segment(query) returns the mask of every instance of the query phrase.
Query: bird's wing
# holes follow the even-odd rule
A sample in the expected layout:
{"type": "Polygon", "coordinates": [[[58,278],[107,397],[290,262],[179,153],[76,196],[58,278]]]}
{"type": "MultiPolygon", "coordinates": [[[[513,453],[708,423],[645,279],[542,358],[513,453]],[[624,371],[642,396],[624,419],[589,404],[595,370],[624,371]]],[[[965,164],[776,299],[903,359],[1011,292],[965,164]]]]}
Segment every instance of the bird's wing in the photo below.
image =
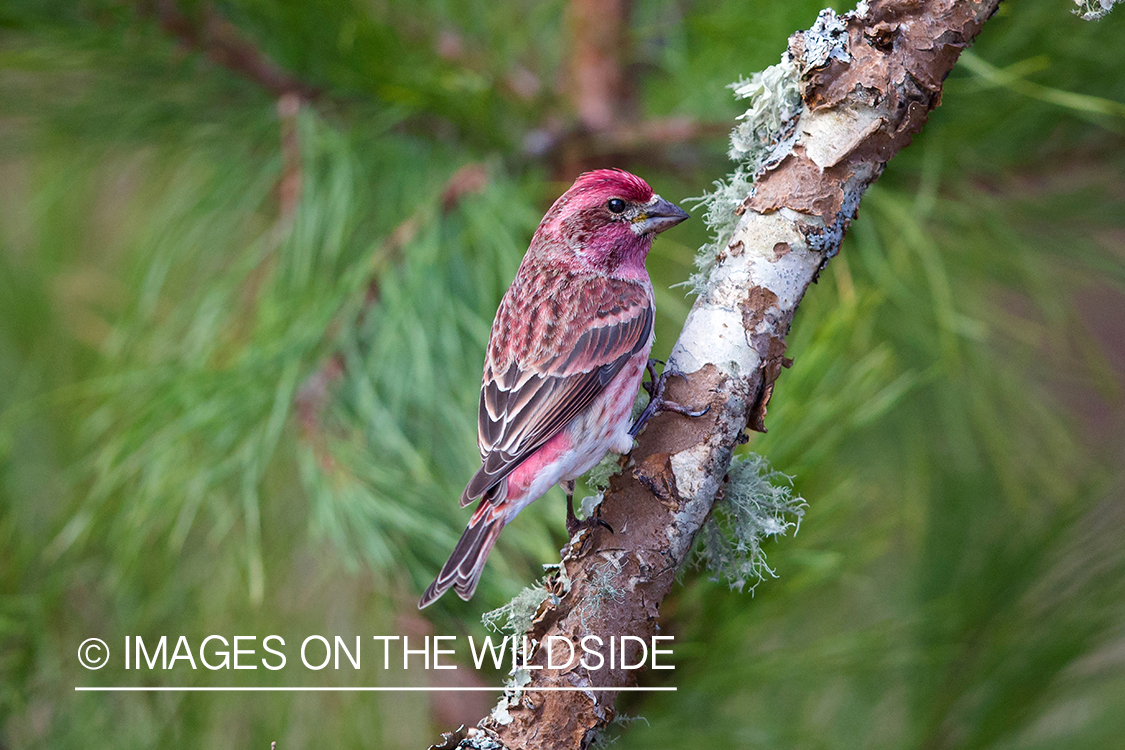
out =
{"type": "Polygon", "coordinates": [[[524,283],[517,281],[505,296],[493,326],[480,397],[478,435],[483,465],[469,482],[460,500],[466,505],[496,485],[593,402],[631,358],[649,344],[653,328],[654,311],[648,286],[635,282],[594,277],[579,279],[569,275],[542,273],[524,283]]]}

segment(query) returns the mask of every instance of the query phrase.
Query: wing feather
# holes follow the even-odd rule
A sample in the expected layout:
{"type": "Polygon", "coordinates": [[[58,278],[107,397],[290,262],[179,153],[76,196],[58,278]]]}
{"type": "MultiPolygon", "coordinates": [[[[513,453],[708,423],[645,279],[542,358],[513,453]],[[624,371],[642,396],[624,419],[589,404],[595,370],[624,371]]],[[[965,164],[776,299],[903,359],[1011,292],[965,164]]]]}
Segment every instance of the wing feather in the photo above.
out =
{"type": "Polygon", "coordinates": [[[637,282],[599,278],[581,279],[560,274],[553,282],[523,285],[514,283],[501,305],[492,332],[481,391],[478,419],[478,437],[483,465],[468,484],[460,500],[463,506],[497,486],[521,463],[588,407],[634,355],[649,345],[654,319],[650,288],[637,282]],[[551,335],[543,336],[546,324],[538,313],[545,310],[558,311],[561,320],[551,320],[551,335]]]}

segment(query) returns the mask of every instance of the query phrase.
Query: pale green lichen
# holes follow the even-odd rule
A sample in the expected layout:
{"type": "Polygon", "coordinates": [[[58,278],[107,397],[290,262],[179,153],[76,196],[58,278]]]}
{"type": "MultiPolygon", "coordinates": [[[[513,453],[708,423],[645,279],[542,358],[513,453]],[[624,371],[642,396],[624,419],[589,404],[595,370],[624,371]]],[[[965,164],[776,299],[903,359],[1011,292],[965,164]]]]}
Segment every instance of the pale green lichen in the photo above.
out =
{"type": "Polygon", "coordinates": [[[696,562],[704,565],[712,572],[712,580],[726,579],[731,589],[742,591],[748,584],[751,591],[766,577],[777,577],[768,565],[761,545],[766,538],[784,535],[790,529],[797,530],[807,505],[804,499],[794,493],[791,477],[771,469],[766,459],[756,454],[747,454],[744,458],[736,459],[730,467],[722,501],[716,503],[714,512],[701,530],[693,555],[696,562]]]}
{"type": "Polygon", "coordinates": [[[1074,0],[1077,7],[1073,12],[1084,20],[1088,21],[1099,20],[1105,17],[1120,0],[1074,0]]]}
{"type": "Polygon", "coordinates": [[[651,726],[644,716],[633,716],[625,714],[618,714],[598,733],[589,750],[603,750],[616,744],[621,736],[621,732],[630,725],[638,721],[643,721],[646,725],[651,726]]]}
{"type": "Polygon", "coordinates": [[[525,588],[510,601],[506,604],[496,609],[486,612],[482,616],[482,624],[495,632],[507,632],[513,635],[520,635],[526,632],[530,627],[535,615],[543,601],[552,598],[550,592],[538,583],[534,586],[525,588]]]}
{"type": "Polygon", "coordinates": [[[593,489],[603,492],[609,487],[610,477],[621,473],[620,455],[610,451],[585,475],[586,484],[593,489]]]}
{"type": "Polygon", "coordinates": [[[500,742],[490,737],[482,732],[463,740],[458,747],[462,750],[505,750],[504,745],[500,742]]]}
{"type": "Polygon", "coordinates": [[[491,719],[498,724],[503,726],[511,723],[514,719],[508,711],[509,703],[507,696],[501,696],[497,704],[493,709],[491,713],[491,719]]]}
{"type": "Polygon", "coordinates": [[[544,564],[546,575],[531,587],[526,587],[505,605],[482,614],[482,624],[494,632],[520,636],[528,631],[541,605],[547,600],[554,607],[560,602],[559,595],[564,595],[570,590],[571,582],[561,563],[544,564]]]}
{"type": "Polygon", "coordinates": [[[578,612],[582,630],[588,630],[588,619],[600,614],[604,606],[611,602],[619,604],[624,602],[626,591],[616,586],[615,579],[620,570],[620,566],[608,561],[592,570],[586,594],[578,612]]]}
{"type": "Polygon", "coordinates": [[[792,136],[792,124],[800,109],[801,100],[798,85],[798,65],[786,54],[779,63],[753,75],[750,80],[743,79],[731,86],[737,99],[749,102],[747,110],[738,117],[739,123],[731,133],[728,155],[731,160],[745,167],[749,174],[755,174],[770,161],[778,146],[788,136],[792,136]]]}
{"type": "Polygon", "coordinates": [[[490,735],[487,731],[477,727],[471,727],[467,728],[462,724],[459,729],[453,732],[442,733],[442,744],[431,746],[431,750],[505,750],[505,746],[497,739],[490,735]]]}
{"type": "Polygon", "coordinates": [[[801,109],[801,99],[798,87],[799,65],[786,53],[779,63],[731,85],[736,98],[747,101],[749,105],[731,134],[728,155],[736,164],[734,171],[724,180],[715,182],[714,190],[694,200],[703,207],[703,220],[714,238],[697,251],[695,262],[698,271],[687,282],[697,294],[702,293],[718,253],[730,240],[738,221],[737,209],[751,192],[756,174],[789,152],[796,136],[796,121],[801,109]]]}
{"type": "MultiPolygon", "coordinates": [[[[504,725],[511,723],[512,719],[508,708],[518,705],[523,694],[523,690],[531,681],[531,673],[527,668],[517,666],[509,672],[509,678],[505,684],[505,691],[491,713],[491,718],[499,724],[504,725]]],[[[537,641],[532,640],[527,646],[529,651],[521,653],[520,663],[526,664],[530,659],[537,645],[537,641]]],[[[521,651],[524,643],[521,638],[521,651]]]]}
{"type": "Polygon", "coordinates": [[[582,517],[587,519],[591,517],[604,498],[604,494],[600,492],[595,495],[584,497],[581,501],[579,511],[582,517]]]}
{"type": "MultiPolygon", "coordinates": [[[[603,499],[605,492],[608,488],[611,477],[621,473],[622,469],[620,454],[610,451],[591,469],[584,476],[584,480],[587,486],[596,491],[595,495],[583,497],[580,503],[579,512],[583,518],[589,518],[603,499]]],[[[647,392],[641,390],[635,400],[632,411],[631,421],[635,422],[643,411],[649,400],[647,392]]]]}

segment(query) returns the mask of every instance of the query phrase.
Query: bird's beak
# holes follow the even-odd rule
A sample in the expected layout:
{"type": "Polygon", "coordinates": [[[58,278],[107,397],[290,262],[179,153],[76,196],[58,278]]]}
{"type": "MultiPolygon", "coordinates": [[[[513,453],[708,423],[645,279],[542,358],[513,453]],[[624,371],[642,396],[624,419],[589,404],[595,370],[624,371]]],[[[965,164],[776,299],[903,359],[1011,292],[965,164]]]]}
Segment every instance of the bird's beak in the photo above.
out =
{"type": "Polygon", "coordinates": [[[658,196],[654,196],[641,213],[633,219],[632,228],[637,234],[658,233],[678,224],[689,218],[689,214],[678,206],[658,196]]]}

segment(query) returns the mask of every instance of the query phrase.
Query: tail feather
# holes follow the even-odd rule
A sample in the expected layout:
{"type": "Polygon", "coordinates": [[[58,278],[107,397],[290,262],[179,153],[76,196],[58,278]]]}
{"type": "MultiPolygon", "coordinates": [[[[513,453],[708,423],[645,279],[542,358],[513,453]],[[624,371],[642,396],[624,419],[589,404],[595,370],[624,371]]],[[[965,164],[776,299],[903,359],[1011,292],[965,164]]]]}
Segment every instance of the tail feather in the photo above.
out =
{"type": "Polygon", "coordinates": [[[467,601],[473,596],[489,554],[506,522],[506,513],[485,499],[477,509],[451,555],[434,582],[430,585],[421,598],[418,607],[422,609],[434,602],[450,588],[454,588],[459,597],[467,601]]]}

